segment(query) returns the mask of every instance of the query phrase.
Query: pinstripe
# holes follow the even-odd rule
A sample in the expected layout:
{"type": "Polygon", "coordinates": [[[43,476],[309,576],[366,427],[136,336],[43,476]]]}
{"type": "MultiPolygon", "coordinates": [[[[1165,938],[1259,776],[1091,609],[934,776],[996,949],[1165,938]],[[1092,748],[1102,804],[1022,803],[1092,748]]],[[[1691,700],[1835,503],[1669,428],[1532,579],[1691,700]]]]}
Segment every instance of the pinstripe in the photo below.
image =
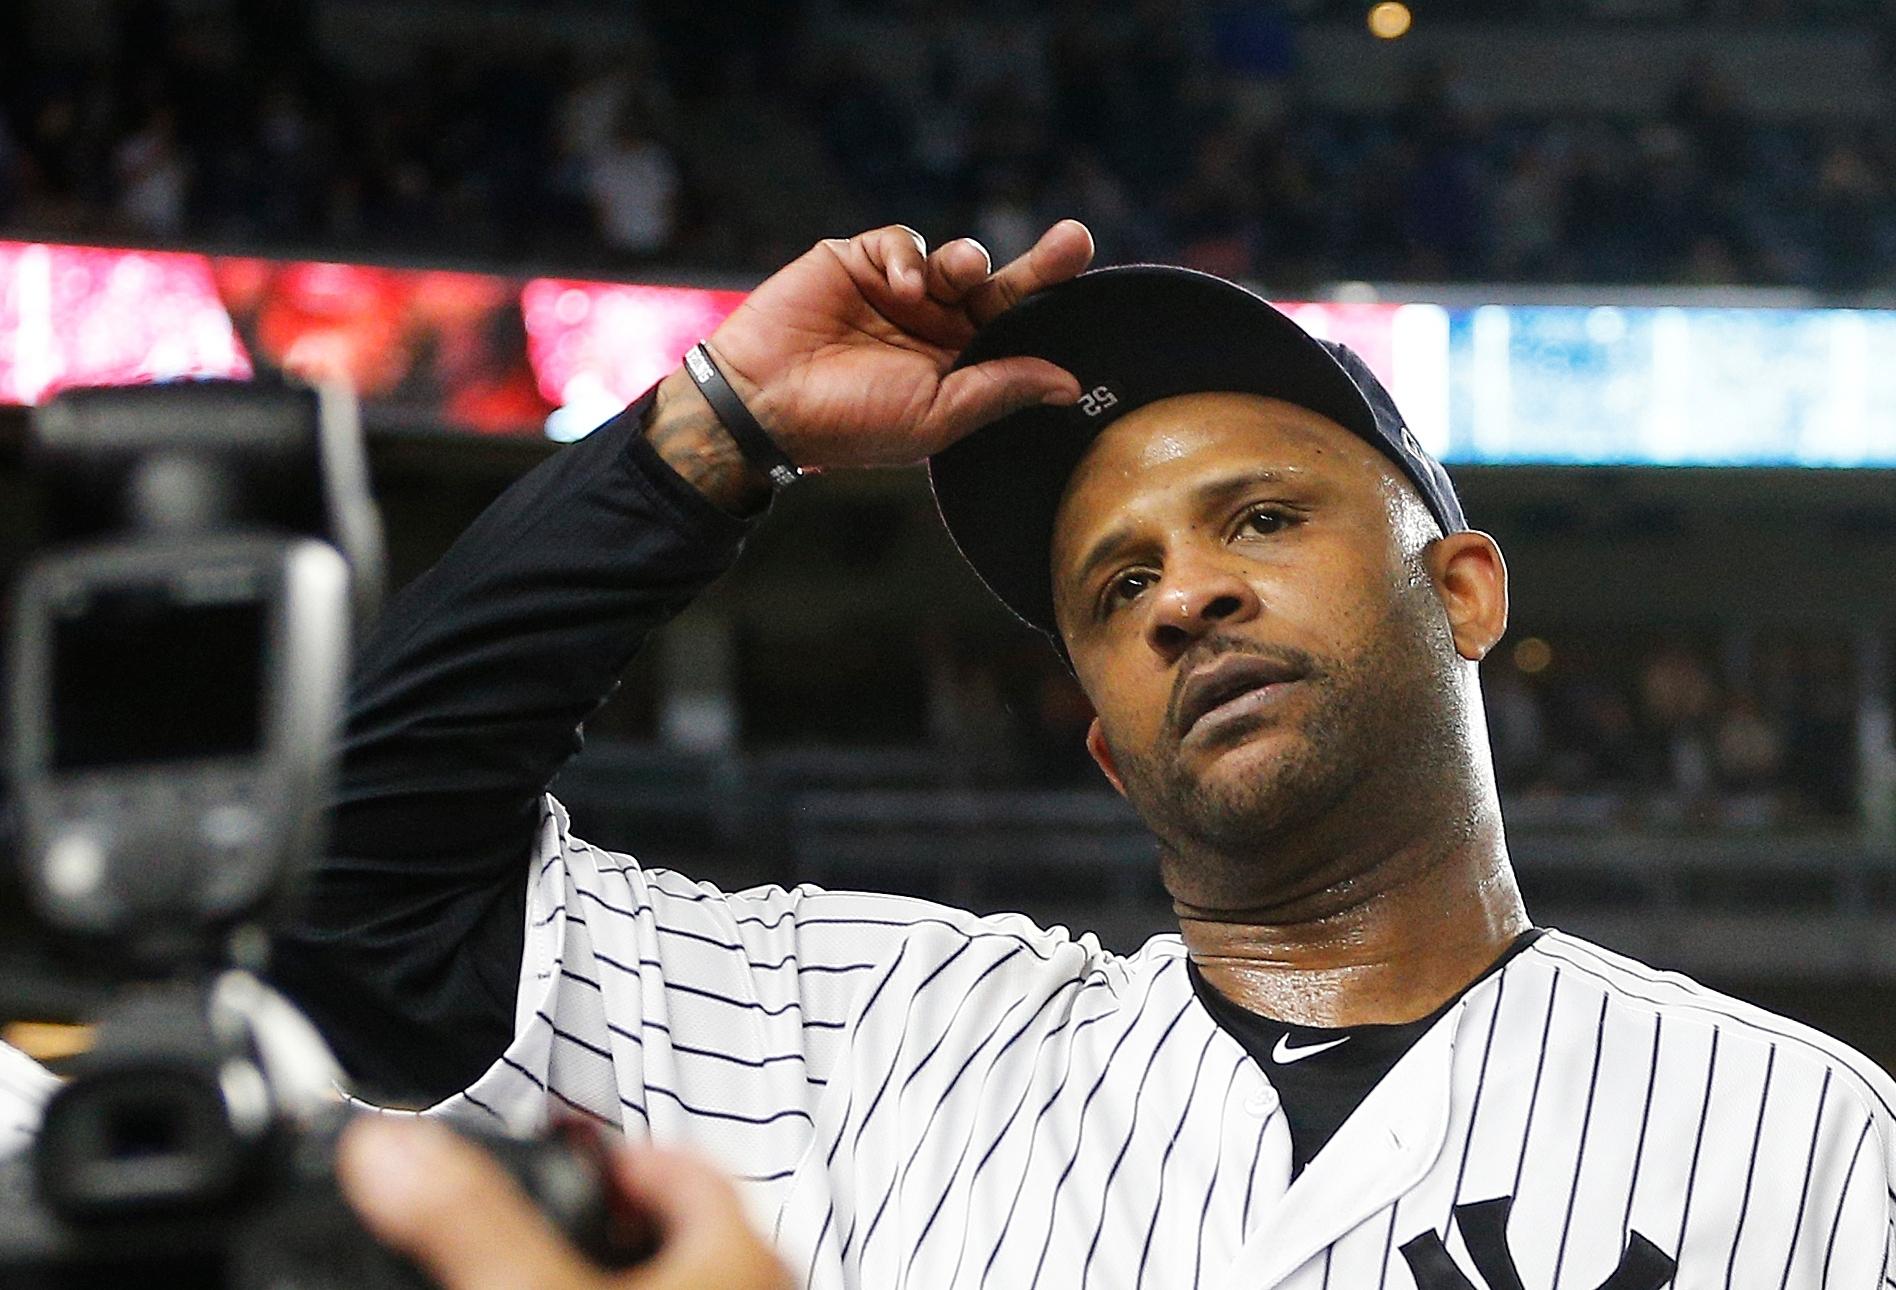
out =
{"type": "Polygon", "coordinates": [[[1750,1008],[1722,1007],[1694,992],[1700,987],[1664,976],[1639,972],[1594,956],[1595,968],[1553,953],[1555,948],[1587,948],[1565,939],[1549,943],[1550,938],[1544,937],[1534,946],[1534,951],[1548,954],[1581,971],[1589,973],[1626,996],[1662,1007],[1683,1007],[1705,1012],[1750,1028],[1777,1041],[1793,1043],[1821,1058],[1827,1064],[1839,1067],[1851,1075],[1862,1092],[1876,1102],[1886,1116],[1896,1118],[1896,1109],[1876,1086],[1857,1070],[1852,1059],[1804,1035],[1767,1024],[1750,1008]],[[1643,983],[1678,990],[1686,994],[1687,998],[1669,1003],[1632,990],[1606,976],[1603,972],[1618,972],[1643,983]]]}
{"type": "Polygon", "coordinates": [[[832,1204],[826,1211],[825,1217],[816,1239],[812,1244],[810,1258],[801,1284],[806,1287],[815,1284],[815,1264],[821,1254],[824,1243],[829,1237],[834,1227],[834,1209],[832,1204]]]}
{"type": "Polygon", "coordinates": [[[478,1109],[486,1113],[494,1119],[504,1125],[506,1124],[506,1118],[493,1106],[470,1092],[464,1092],[461,1096],[478,1109]]]}
{"type": "MultiPolygon", "coordinates": [[[[911,1167],[925,1145],[928,1133],[936,1122],[952,1088],[979,1052],[978,1046],[969,1056],[937,1097],[932,1111],[921,1133],[916,1135],[913,1149],[883,1195],[864,1237],[862,1252],[866,1256],[868,1247],[892,1197],[905,1184],[911,1167]]],[[[898,1102],[941,1048],[970,998],[974,997],[971,990],[963,994],[954,1014],[934,1044],[910,1072],[897,1094],[898,1102]]],[[[1020,951],[1016,948],[989,965],[976,980],[976,985],[1020,951]]],[[[1017,999],[989,1031],[988,1040],[996,1034],[1008,1015],[1025,1000],[1017,999]]]]}
{"type": "Polygon", "coordinates": [[[1746,1176],[1726,1274],[1726,1286],[1729,1290],[1735,1271],[1738,1250],[1750,1204],[1758,1157],[1760,1151],[1777,1051],[1774,1043],[1768,1052],[1754,1136],[1747,1167],[1746,1176]]]}
{"type": "MultiPolygon", "coordinates": [[[[1004,965],[1020,951],[1017,947],[993,962],[976,977],[958,1003],[954,1012],[929,1050],[917,1063],[903,1083],[900,1093],[904,1093],[940,1051],[943,1045],[954,1032],[954,1025],[973,996],[973,988],[1004,965]]],[[[958,1079],[959,1075],[1000,1028],[1008,1014],[1026,1000],[1022,998],[1016,1000],[989,1031],[986,1039],[971,1052],[954,1078],[958,1079]]],[[[943,1098],[953,1087],[953,1080],[942,1092],[943,1098]]]]}
{"type": "Polygon", "coordinates": [[[541,1009],[536,1014],[541,1021],[545,1022],[553,1035],[557,1038],[575,1046],[588,1053],[606,1060],[610,1064],[614,1059],[610,1051],[561,1028],[541,1009]]]}
{"type": "MultiPolygon", "coordinates": [[[[923,992],[950,966],[972,947],[973,940],[965,942],[929,972],[910,997],[896,1045],[898,1052],[916,1016],[917,1005],[923,992]]],[[[880,1105],[894,1076],[896,1067],[891,1064],[874,1096],[858,1122],[852,1145],[852,1153],[860,1148],[863,1136],[880,1105]]],[[[845,1231],[839,1244],[839,1256],[847,1261],[853,1243],[858,1215],[852,1215],[849,1226],[845,1231]]]]}
{"type": "MultiPolygon", "coordinates": [[[[1178,1024],[1193,1007],[1194,1001],[1187,998],[1153,1047],[1153,1054],[1145,1062],[1145,1074],[1139,1075],[1139,1087],[1132,1097],[1132,1117],[1126,1121],[1126,1135],[1100,1189],[1100,1221],[1092,1227],[1092,1242],[1086,1246],[1086,1262],[1081,1264],[1079,1283],[1083,1290],[1092,1277],[1092,1261],[1100,1249],[1100,1237],[1105,1229],[1105,1217],[1111,1210],[1113,1184],[1139,1131],[1139,1112],[1145,1105],[1145,1085],[1153,1076],[1153,1068],[1178,1024]]],[[[1185,1110],[1179,1113],[1179,1121],[1172,1131],[1172,1140],[1158,1163],[1158,1194],[1153,1201],[1153,1222],[1145,1231],[1145,1250],[1139,1251],[1139,1275],[1145,1275],[1145,1255],[1153,1246],[1153,1227],[1158,1227],[1158,1211],[1166,1202],[1166,1165],[1172,1164],[1172,1148],[1177,1145],[1177,1136],[1191,1110],[1194,1098],[1198,1097],[1198,1076],[1204,1075],[1204,1055],[1212,1046],[1212,1036],[1207,1035],[1191,1078],[1191,1091],[1185,1095],[1185,1110]]],[[[1073,1161],[1079,1160],[1079,1133],[1073,1136],[1073,1159],[1067,1162],[1067,1172],[1073,1171],[1073,1161]]],[[[1052,1244],[1052,1224],[1047,1225],[1047,1241],[1052,1244]]],[[[1047,1250],[1041,1247],[1041,1260],[1047,1260],[1047,1250]]],[[[1032,1278],[1039,1282],[1039,1269],[1035,1269],[1032,1278]]],[[[1066,1182],[1067,1173],[1060,1175],[1060,1182],[1066,1182]]]]}
{"type": "Polygon", "coordinates": [[[1241,1220],[1241,1235],[1248,1235],[1250,1227],[1250,1210],[1254,1186],[1261,1160],[1261,1151],[1269,1126],[1278,1112],[1274,1110],[1260,1122],[1251,1168],[1247,1177],[1241,1220]]]}
{"type": "Polygon", "coordinates": [[[1469,1118],[1454,1185],[1450,1191],[1450,1214],[1444,1214],[1442,1231],[1445,1231],[1452,1216],[1452,1207],[1460,1198],[1487,1078],[1509,974],[1504,971],[1497,980],[1494,1006],[1491,1012],[1488,1030],[1484,1043],[1482,1057],[1470,1106],[1469,1118]]]}
{"type": "Polygon", "coordinates": [[[1705,1131],[1708,1120],[1717,1067],[1717,1058],[1720,1030],[1714,1027],[1710,1044],[1704,1098],[1694,1144],[1682,1210],[1678,1238],[1674,1248],[1682,1253],[1684,1249],[1684,1237],[1687,1230],[1705,1131]]]}
{"type": "Polygon", "coordinates": [[[500,1059],[502,1064],[527,1080],[541,1091],[547,1091],[546,1082],[539,1076],[504,1053],[500,1059]]]}
{"type": "Polygon", "coordinates": [[[1832,1073],[1826,1070],[1812,1127],[1811,1140],[1796,1214],[1791,1231],[1791,1241],[1786,1253],[1785,1269],[1780,1283],[1780,1290],[1786,1290],[1809,1199],[1823,1120],[1832,1073]]]}
{"type": "MultiPolygon", "coordinates": [[[[976,1132],[976,1120],[970,1117],[968,1132],[964,1136],[953,1167],[946,1173],[949,1181],[943,1188],[913,1242],[904,1272],[905,1279],[912,1272],[914,1263],[954,1188],[954,1180],[960,1177],[962,1167],[973,1144],[976,1132]]],[[[937,1103],[902,1170],[904,1184],[910,1168],[918,1156],[941,1110],[946,1104],[946,1097],[980,1052],[999,1032],[1015,1009],[1026,1001],[1024,997],[1011,1005],[953,1077],[937,1103]]],[[[1028,1020],[990,1059],[982,1078],[981,1087],[984,1092],[1006,1050],[1065,990],[1050,993],[1028,1020]]]]}
{"type": "Polygon", "coordinates": [[[737,1112],[693,1105],[671,1089],[648,1082],[645,1086],[648,1092],[665,1096],[692,1115],[746,1124],[759,1125],[771,1124],[786,1119],[796,1119],[811,1123],[811,1116],[800,1108],[790,1108],[762,1115],[753,1115],[737,1112]]]}
{"type": "MultiPolygon", "coordinates": [[[[579,1111],[614,1127],[618,1127],[616,1122],[593,1109],[575,1102],[548,1080],[543,1080],[525,1067],[503,1056],[502,1061],[510,1068],[527,1079],[537,1087],[570,1108],[579,1111]]],[[[604,1058],[611,1068],[612,1055],[554,1025],[543,1011],[537,1017],[545,1022],[555,1038],[567,1041],[592,1055],[604,1058]]],[[[619,1092],[614,1097],[622,1108],[634,1111],[649,1121],[645,1106],[619,1092]]],[[[653,1089],[648,1085],[648,1091],[665,1091],[653,1089]]]]}
{"type": "MultiPolygon", "coordinates": [[[[1103,1190],[1109,1194],[1112,1180],[1118,1173],[1135,1132],[1145,1086],[1158,1057],[1179,1021],[1194,1004],[1189,997],[1158,1037],[1150,1053],[1133,1100],[1133,1112],[1127,1135],[1109,1171],[1103,1190]]],[[[1056,1183],[1054,1207],[1058,1206],[1061,1193],[1077,1163],[1084,1142],[1088,1111],[1111,1073],[1111,1063],[1109,1059],[1081,1103],[1076,1122],[1073,1150],[1056,1183]]],[[[1029,1289],[1037,1286],[1052,1242],[1054,1226],[1050,1211],[1042,1248],[1029,1289]]],[[[1102,1220],[1095,1233],[1082,1266],[1082,1285],[1103,1229],[1104,1211],[1102,1207],[1102,1220]]]]}
{"type": "Polygon", "coordinates": [[[1573,1179],[1558,1246],[1553,1277],[1553,1290],[1558,1290],[1575,1208],[1583,1175],[1588,1134],[1590,1130],[1604,1046],[1604,1025],[1610,996],[1602,992],[1599,1017],[1596,1026],[1594,1054],[1582,1118],[1579,1141],[1573,1168],[1573,1179]]]}
{"type": "MultiPolygon", "coordinates": [[[[898,951],[888,968],[876,985],[853,1024],[853,1029],[859,1032],[905,958],[908,946],[906,941],[898,951]]],[[[826,1166],[833,1166],[848,1126],[850,1115],[854,1110],[855,1088],[852,1083],[845,1102],[844,1111],[826,1157],[826,1166]]],[[[834,1214],[832,1209],[828,1219],[833,1220],[834,1214]]],[[[826,1232],[830,1225],[826,1220],[826,1232]]]]}
{"type": "MultiPolygon", "coordinates": [[[[803,1054],[795,1052],[770,1054],[755,1058],[685,1044],[672,1039],[666,1047],[674,1054],[701,1057],[741,1066],[759,1069],[775,1064],[792,1061],[801,1063],[806,1060],[803,1054]]],[[[670,1035],[670,1027],[663,1023],[647,1022],[648,1028],[670,1035]]]]}
{"type": "MultiPolygon", "coordinates": [[[[1001,1128],[984,1152],[970,1175],[968,1187],[971,1193],[977,1180],[1005,1139],[1031,1094],[1032,1084],[1024,1081],[1020,1095],[1001,1128]]],[[[1051,1040],[1064,1032],[1073,1019],[1070,1015],[1058,1025],[1042,1036],[1035,1050],[1033,1065],[1037,1065],[1039,1057],[1051,1040]]],[[[964,1213],[962,1240],[958,1250],[955,1270],[949,1282],[958,1281],[959,1272],[967,1251],[969,1213],[964,1213]]],[[[1078,995],[1090,989],[1107,984],[1103,978],[1096,978],[1081,985],[1075,993],[1075,1005],[1078,995]]],[[[1002,1053],[1032,1027],[1035,1015],[1003,1046],[1002,1053]]],[[[1074,1028],[1075,1034],[1089,1024],[1104,1020],[1109,1013],[1081,1020],[1074,1028]]],[[[969,1131],[970,1141],[978,1130],[978,1122],[971,1121],[969,1131]]],[[[943,1201],[954,1184],[951,1180],[943,1190],[943,1201]]],[[[1061,996],[1057,994],[1049,998],[1049,1003],[1061,996]]]]}
{"type": "Polygon", "coordinates": [[[834,1167],[837,1155],[841,1148],[843,1138],[854,1106],[856,1089],[853,1084],[849,1087],[843,1113],[839,1122],[837,1131],[831,1142],[825,1157],[826,1167],[834,1167]]]}
{"type": "MultiPolygon", "coordinates": [[[[546,1093],[566,1107],[606,1127],[616,1129],[621,1127],[620,1123],[592,1108],[575,1101],[556,1088],[547,1088],[546,1093]]],[[[635,1110],[644,1118],[645,1110],[635,1103],[621,1097],[620,1102],[625,1109],[635,1110]]]]}
{"type": "Polygon", "coordinates": [[[1561,978],[1560,974],[1554,973],[1550,987],[1546,1017],[1543,1026],[1533,1084],[1530,1093],[1513,1186],[1513,1193],[1518,1195],[1532,1132],[1545,1067],[1549,1041],[1561,978]]]}
{"type": "Polygon", "coordinates": [[[557,969],[562,978],[604,993],[600,982],[573,971],[562,965],[557,969]]]}
{"type": "MultiPolygon", "coordinates": [[[[635,922],[649,921],[655,934],[697,941],[726,951],[740,951],[745,948],[740,944],[725,942],[707,934],[657,921],[655,906],[640,901],[630,905],[615,904],[587,886],[574,885],[576,893],[606,911],[635,922]]],[[[954,923],[938,918],[895,919],[860,917],[818,916],[795,920],[799,931],[817,927],[882,927],[894,929],[908,929],[916,926],[933,925],[961,931],[954,923]]],[[[733,922],[755,924],[772,931],[793,915],[795,911],[787,911],[775,921],[767,922],[758,917],[735,918],[733,922]]],[[[983,934],[1015,939],[1030,949],[1034,948],[1026,938],[1015,933],[989,932],[983,934]]]]}
{"type": "Polygon", "coordinates": [[[1397,1216],[1402,1198],[1398,1198],[1389,1208],[1389,1222],[1385,1238],[1378,1281],[1378,1290],[1383,1290],[1386,1286],[1397,1216]]]}
{"type": "MultiPolygon", "coordinates": [[[[1855,1175],[1858,1160],[1873,1125],[1873,1121],[1866,1119],[1850,1158],[1850,1162],[1844,1173],[1833,1218],[1820,1280],[1821,1287],[1826,1290],[1829,1284],[1829,1273],[1837,1236],[1841,1228],[1844,1205],[1850,1193],[1850,1184],[1855,1175]]],[[[1885,1271],[1887,1271],[1887,1249],[1885,1259],[1885,1271]]]]}
{"type": "MultiPolygon", "coordinates": [[[[1007,1217],[984,1265],[981,1280],[984,1286],[1007,1237],[1013,1229],[1013,1219],[1026,1183],[1034,1149],[1038,1146],[1040,1125],[1063,1091],[1070,1075],[1077,1044],[1076,1039],[1067,1044],[1067,1062],[1059,1083],[1040,1108],[1029,1131],[1027,1158],[1022,1162],[1020,1179],[1010,1203],[1007,1217]]],[[[1109,1054],[1103,1067],[1108,1069],[1142,1017],[1163,974],[1162,968],[1151,976],[1139,1007],[1109,1054]]]]}
{"type": "MultiPolygon", "coordinates": [[[[769,1054],[755,1059],[732,1053],[698,1047],[669,1039],[667,1047],[675,1055],[696,1056],[751,1068],[760,1068],[787,1061],[806,1062],[805,1055],[799,1052],[769,1054]]],[[[643,1045],[644,1037],[613,1022],[606,1022],[605,1027],[608,1032],[636,1045],[643,1045]]],[[[562,968],[560,976],[596,990],[603,990],[599,983],[562,968]]],[[[671,1036],[671,1027],[666,1023],[647,1020],[642,1023],[645,1028],[671,1036]]],[[[568,1038],[589,1048],[594,1047],[574,1036],[561,1034],[562,1038],[568,1038]]],[[[806,1076],[809,1082],[821,1086],[828,1082],[812,1076],[806,1076]]],[[[549,1020],[543,1010],[538,1013],[542,1020],[549,1020]]],[[[607,1057],[611,1055],[595,1048],[607,1057]]]]}
{"type": "Polygon", "coordinates": [[[742,1173],[734,1175],[738,1180],[753,1183],[765,1183],[777,1181],[793,1177],[797,1171],[793,1168],[786,1168],[769,1174],[759,1175],[742,1173]]]}
{"type": "MultiPolygon", "coordinates": [[[[793,998],[777,1008],[772,1008],[758,1001],[735,998],[712,990],[666,979],[662,986],[667,990],[759,1013],[766,1016],[780,1016],[794,1011],[801,1015],[802,1009],[801,1000],[793,998]]],[[[841,1029],[847,1024],[841,1021],[805,1021],[805,1025],[826,1025],[841,1029]]],[[[602,955],[600,961],[606,961],[602,955]]]]}
{"type": "MultiPolygon", "coordinates": [[[[898,1051],[916,1015],[917,1007],[923,992],[973,944],[970,940],[959,947],[925,977],[909,1000],[909,1006],[905,1012],[902,1030],[896,1045],[898,1051]]],[[[870,1121],[874,1116],[895,1074],[895,1068],[893,1064],[885,1074],[883,1081],[858,1124],[853,1145],[859,1147],[870,1121]]]]}
{"type": "MultiPolygon", "coordinates": [[[[772,1016],[780,1016],[793,1011],[802,1012],[801,1001],[795,998],[778,1007],[772,1008],[758,1001],[741,999],[679,981],[664,979],[661,983],[666,990],[772,1016]]],[[[639,966],[633,966],[595,949],[592,956],[599,962],[636,978],[640,975],[640,967],[647,967],[662,970],[664,965],[658,960],[640,960],[639,966]]],[[[839,1020],[806,1019],[802,1023],[806,1028],[845,1029],[847,1022],[839,1020]]],[[[586,981],[584,983],[598,987],[598,982],[586,981]]]]}
{"type": "MultiPolygon", "coordinates": [[[[1239,1096],[1247,1054],[1212,1057],[1220,1033],[1201,1012],[1197,1053],[1184,1014],[1201,1003],[1169,993],[1187,959],[1175,939],[1126,959],[1011,919],[983,920],[906,898],[773,888],[732,895],[561,840],[572,863],[532,893],[520,1034],[468,1099],[464,1112],[518,1124],[545,1103],[633,1121],[662,1100],[667,1134],[700,1138],[774,1213],[812,1290],[866,1290],[866,1282],[930,1290],[1017,1284],[1037,1226],[1042,1240],[1028,1290],[1183,1290],[1212,1290],[1248,1284],[1243,1267],[1210,1266],[1238,1251],[1281,1256],[1280,1176],[1264,1177],[1262,1152],[1285,1108],[1255,1117],[1239,1096]]],[[[1868,1189],[1884,1174],[1888,1083],[1859,1057],[1790,1023],[1550,932],[1518,957],[1548,965],[1546,1000],[1501,967],[1484,1024],[1468,1001],[1449,1023],[1447,1107],[1390,1097],[1399,1146],[1412,1147],[1401,1117],[1444,1114],[1464,1140],[1441,1148],[1414,1189],[1351,1221],[1329,1247],[1300,1252],[1281,1290],[1404,1286],[1437,1189],[1452,1184],[1449,1207],[1514,1183],[1510,1251],[1552,1279],[1527,1290],[1554,1290],[1598,1264],[1616,1210],[1623,1257],[1643,1235],[1662,1178],[1681,1206],[1668,1258],[1692,1242],[1680,1283],[1711,1284],[1710,1249],[1727,1242],[1729,1285],[1747,1231],[1761,1282],[1778,1259],[1783,1290],[1802,1250],[1813,1263],[1823,1207],[1848,1155],[1822,1262],[1862,1281],[1876,1260],[1868,1189]],[[1720,1099],[1759,1101],[1743,1182],[1709,1123],[1720,1099]],[[1629,1007],[1651,1010],[1648,1061],[1638,1061],[1639,1024],[1626,1025],[1607,1063],[1605,1023],[1629,1007]],[[1667,1020],[1711,1030],[1702,1065],[1666,1047],[1667,1020]],[[1849,1112],[1828,1110],[1833,1086],[1873,1109],[1856,1143],[1841,1140],[1849,1112]],[[1791,1074],[1824,1077],[1815,1108],[1790,1109],[1791,1074]],[[1765,1231],[1796,1211],[1789,1237],[1764,1252],[1765,1231]],[[1574,993],[1581,980],[1604,991],[1592,1009],[1574,993]]],[[[1434,1233],[1466,1268],[1451,1211],[1434,1233]]],[[[1292,1188],[1292,1202],[1366,1206],[1367,1196],[1312,1197],[1292,1188]]],[[[1492,1242],[1496,1208],[1478,1213],[1492,1242]]]]}
{"type": "MultiPolygon", "coordinates": [[[[789,968],[798,973],[839,973],[873,969],[877,964],[869,961],[837,964],[803,964],[798,954],[787,954],[775,963],[744,958],[743,965],[748,971],[779,971],[789,968]]],[[[654,923],[654,929],[660,935],[668,935],[697,942],[726,951],[741,952],[746,948],[740,944],[725,942],[714,937],[663,923],[654,923]]],[[[534,922],[533,926],[544,926],[566,907],[558,906],[546,916],[534,922]]],[[[569,924],[590,929],[590,924],[576,913],[568,916],[569,924]]],[[[643,960],[649,966],[663,966],[659,960],[643,960]]],[[[640,911],[651,912],[651,906],[639,906],[640,911]]],[[[580,894],[591,897],[592,893],[583,889],[580,894]]]]}
{"type": "Polygon", "coordinates": [[[853,1033],[858,1033],[906,958],[908,943],[904,942],[861,1008],[850,1028],[853,1033]]]}
{"type": "Polygon", "coordinates": [[[1621,1227],[1622,1239],[1628,1239],[1631,1228],[1631,1219],[1647,1137],[1656,1086],[1663,1016],[1655,1012],[1651,1060],[1640,1124],[1628,1186],[1626,1205],[1621,1227]]]}
{"type": "MultiPolygon", "coordinates": [[[[1198,1290],[1201,1278],[1204,1248],[1202,1236],[1211,1208],[1211,1203],[1221,1173],[1226,1135],[1220,1134],[1213,1169],[1207,1185],[1200,1213],[1200,1225],[1201,1239],[1195,1248],[1193,1276],[1193,1290],[1198,1290]]],[[[1220,1104],[1221,1114],[1228,1105],[1236,1084],[1237,1074],[1250,1059],[1247,1053],[1241,1052],[1232,1067],[1224,1096],[1220,1104]]],[[[1157,1209],[1155,1204],[1154,1213],[1154,1227],[1156,1227],[1157,1209]]]]}

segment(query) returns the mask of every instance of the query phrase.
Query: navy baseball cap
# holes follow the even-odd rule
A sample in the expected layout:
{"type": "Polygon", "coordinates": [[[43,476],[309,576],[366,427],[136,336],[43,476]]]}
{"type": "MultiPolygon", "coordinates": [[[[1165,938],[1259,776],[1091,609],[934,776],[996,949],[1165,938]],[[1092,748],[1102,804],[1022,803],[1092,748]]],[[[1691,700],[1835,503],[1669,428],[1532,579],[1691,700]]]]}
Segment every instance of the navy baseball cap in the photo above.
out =
{"type": "Polygon", "coordinates": [[[958,549],[992,592],[1024,622],[1057,637],[1049,560],[1056,513],[1070,475],[1100,432],[1119,417],[1148,403],[1187,393],[1225,391],[1270,396],[1317,412],[1365,439],[1399,466],[1446,534],[1469,528],[1450,478],[1409,431],[1389,394],[1357,355],[1342,345],[1316,339],[1258,295],[1226,279],[1173,266],[1139,265],[1096,270],[1041,291],[1000,315],[976,334],[955,367],[1021,354],[1045,358],[1074,374],[1084,394],[1076,406],[1035,405],[990,423],[930,458],[929,473],[939,511],[958,549]]]}

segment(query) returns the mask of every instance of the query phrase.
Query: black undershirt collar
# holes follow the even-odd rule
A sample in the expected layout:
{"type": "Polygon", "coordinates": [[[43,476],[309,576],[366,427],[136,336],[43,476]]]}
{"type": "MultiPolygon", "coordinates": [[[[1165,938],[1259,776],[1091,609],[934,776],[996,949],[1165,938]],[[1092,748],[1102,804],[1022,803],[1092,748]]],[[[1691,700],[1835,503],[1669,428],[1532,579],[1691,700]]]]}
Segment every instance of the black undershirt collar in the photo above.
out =
{"type": "Polygon", "coordinates": [[[1429,1016],[1407,1023],[1328,1028],[1297,1025],[1242,1009],[1207,983],[1194,963],[1188,961],[1188,974],[1197,997],[1216,1021],[1245,1048],[1279,1096],[1292,1142],[1291,1177],[1301,1172],[1401,1057],[1473,987],[1494,974],[1542,935],[1544,929],[1533,928],[1518,936],[1489,967],[1429,1016]]]}

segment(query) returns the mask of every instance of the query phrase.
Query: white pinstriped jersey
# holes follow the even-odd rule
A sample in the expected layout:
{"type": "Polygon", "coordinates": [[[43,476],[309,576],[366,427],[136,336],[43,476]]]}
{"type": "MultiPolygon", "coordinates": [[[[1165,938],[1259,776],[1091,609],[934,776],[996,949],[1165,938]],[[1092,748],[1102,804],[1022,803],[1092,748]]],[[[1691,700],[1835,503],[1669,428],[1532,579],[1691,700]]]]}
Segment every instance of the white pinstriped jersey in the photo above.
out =
{"type": "Polygon", "coordinates": [[[1292,1184],[1289,1135],[1266,1073],[1196,1000],[1178,937],[1159,937],[1128,957],[1013,916],[981,918],[908,898],[771,888],[727,895],[575,840],[556,802],[545,817],[531,891],[516,1036],[505,1055],[471,1088],[435,1109],[535,1129],[552,1106],[577,1107],[641,1135],[696,1144],[746,1180],[756,1211],[811,1287],[1236,1290],[1382,1287],[1427,1290],[1703,1290],[1714,1287],[1881,1287],[1890,1273],[1895,1086],[1865,1058],[1815,1031],[1551,931],[1465,994],[1401,1060],[1292,1184]]]}
{"type": "Polygon", "coordinates": [[[0,1157],[10,1155],[26,1146],[37,1129],[43,1105],[59,1085],[56,1077],[17,1049],[0,1041],[0,1157]]]}

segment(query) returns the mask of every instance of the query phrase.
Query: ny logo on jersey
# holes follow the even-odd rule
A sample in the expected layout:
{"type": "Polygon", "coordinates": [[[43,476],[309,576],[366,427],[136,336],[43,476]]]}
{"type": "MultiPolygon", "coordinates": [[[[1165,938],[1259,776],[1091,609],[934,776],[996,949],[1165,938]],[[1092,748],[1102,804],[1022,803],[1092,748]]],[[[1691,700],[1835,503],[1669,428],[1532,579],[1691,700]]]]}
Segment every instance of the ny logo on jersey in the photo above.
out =
{"type": "MultiPolygon", "coordinates": [[[[1490,1290],[1525,1290],[1505,1237],[1513,1197],[1499,1198],[1455,1206],[1454,1217],[1474,1265],[1490,1290]]],[[[1600,1285],[1597,1290],[1661,1290],[1672,1282],[1677,1263],[1637,1231],[1633,1232],[1616,1268],[1600,1285]]],[[[1449,1256],[1441,1237],[1431,1228],[1399,1247],[1420,1290],[1477,1290],[1449,1256]]]]}

